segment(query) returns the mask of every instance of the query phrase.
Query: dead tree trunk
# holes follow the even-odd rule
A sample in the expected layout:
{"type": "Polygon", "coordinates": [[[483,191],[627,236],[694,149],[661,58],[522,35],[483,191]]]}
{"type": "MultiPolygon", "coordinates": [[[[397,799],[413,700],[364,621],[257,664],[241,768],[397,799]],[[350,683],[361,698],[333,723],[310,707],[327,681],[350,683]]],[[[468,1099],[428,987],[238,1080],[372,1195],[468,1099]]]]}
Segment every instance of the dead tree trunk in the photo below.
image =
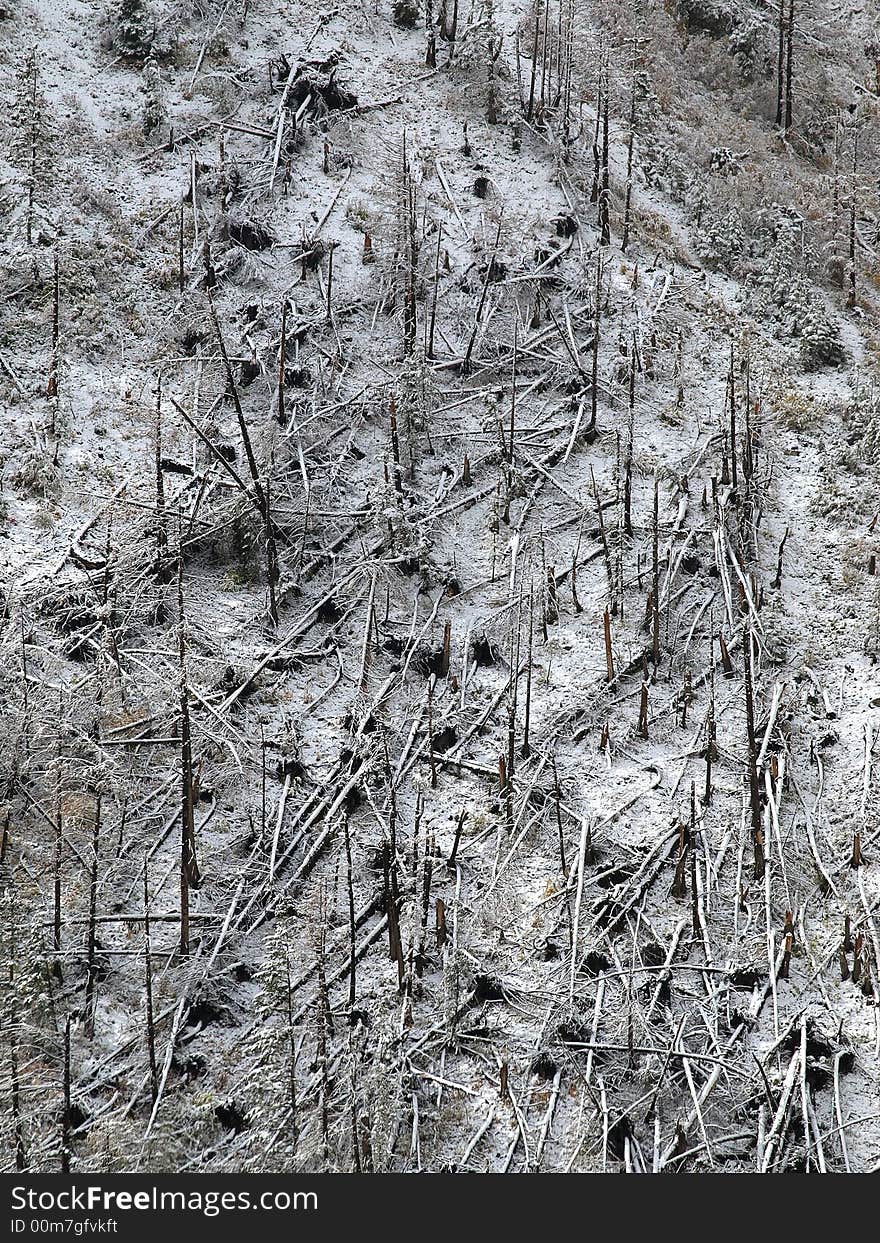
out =
{"type": "Polygon", "coordinates": [[[536,2],[534,16],[534,27],[532,51],[532,65],[530,79],[530,86],[528,103],[526,111],[526,120],[531,121],[534,114],[535,93],[536,83],[539,37],[540,33],[539,4],[536,2]]]}
{"type": "Polygon", "coordinates": [[[606,62],[605,75],[604,108],[602,131],[602,153],[601,186],[599,202],[600,243],[603,247],[610,244],[610,176],[609,153],[609,105],[608,72],[606,62]]]}
{"type": "Polygon", "coordinates": [[[210,315],[226,373],[229,392],[232,398],[240,433],[251,478],[253,491],[253,500],[265,523],[270,524],[269,511],[249,433],[241,405],[235,378],[226,348],[213,300],[209,293],[208,298],[210,315]]]}
{"type": "Polygon", "coordinates": [[[716,755],[717,748],[716,739],[717,735],[715,713],[715,668],[714,637],[710,633],[710,663],[709,686],[709,703],[706,732],[706,765],[704,802],[708,805],[711,800],[712,784],[712,768],[716,755]]]}
{"type": "MultiPolygon", "coordinates": [[[[52,332],[52,350],[46,392],[48,398],[54,398],[58,396],[60,333],[60,304],[59,261],[57,248],[53,257],[53,309],[52,332]]],[[[52,426],[53,436],[55,431],[53,414],[52,426]]]]}
{"type": "Polygon", "coordinates": [[[70,1173],[71,1135],[71,1043],[70,1037],[71,1019],[69,1013],[65,1020],[63,1044],[63,1075],[62,1096],[61,1147],[60,1161],[61,1173],[66,1174],[70,1173]]]}
{"type": "Polygon", "coordinates": [[[157,547],[156,566],[157,571],[161,571],[167,550],[167,531],[164,486],[164,474],[162,462],[162,414],[161,401],[162,397],[161,376],[157,376],[155,431],[154,441],[156,512],[157,517],[156,540],[157,547]]]}
{"type": "Polygon", "coordinates": [[[94,1013],[96,1002],[97,963],[96,956],[96,925],[99,851],[101,820],[101,793],[96,793],[90,868],[89,906],[87,942],[87,972],[84,1007],[86,1029],[91,1036],[94,1032],[94,1013]]]}
{"type": "Polygon", "coordinates": [[[349,1006],[353,1010],[356,1003],[356,924],[353,882],[353,871],[349,824],[347,814],[343,814],[343,820],[344,840],[347,868],[348,912],[349,918],[349,1006]]]}
{"type": "Polygon", "coordinates": [[[785,104],[784,129],[786,134],[791,130],[793,105],[792,90],[792,66],[794,22],[794,0],[789,0],[787,31],[786,62],[785,75],[785,104]]]}
{"type": "Polygon", "coordinates": [[[265,526],[265,543],[267,567],[267,580],[269,603],[269,614],[273,626],[277,628],[279,620],[278,605],[279,570],[277,548],[273,531],[273,524],[271,516],[271,489],[268,477],[266,483],[266,492],[267,520],[265,526]]]}
{"type": "Polygon", "coordinates": [[[181,836],[180,875],[180,929],[179,950],[182,955],[189,955],[189,896],[191,888],[198,888],[200,880],[195,851],[195,806],[196,798],[193,766],[186,663],[185,617],[183,592],[181,552],[178,573],[179,712],[180,718],[181,761],[181,836]]]}
{"type": "Polygon", "coordinates": [[[319,900],[318,922],[316,932],[316,967],[318,983],[318,1066],[320,1074],[321,1128],[323,1153],[325,1161],[329,1153],[329,1100],[330,1092],[328,1038],[332,1030],[332,1024],[325,964],[326,950],[326,918],[322,891],[319,900]]]}
{"type": "Polygon", "coordinates": [[[624,466],[623,523],[623,528],[626,535],[631,537],[633,533],[631,509],[632,503],[632,484],[634,441],[635,374],[636,368],[636,346],[633,340],[629,371],[628,402],[628,415],[626,441],[626,450],[624,466]]]}
{"type": "Polygon", "coordinates": [[[655,672],[659,665],[660,655],[660,605],[659,582],[659,482],[655,477],[654,486],[653,517],[652,528],[652,596],[653,600],[652,617],[652,662],[655,672]]]}
{"type": "Polygon", "coordinates": [[[63,829],[61,787],[61,759],[59,742],[58,771],[56,781],[55,834],[53,868],[53,947],[56,952],[61,951],[62,900],[63,829]]]}
{"type": "Polygon", "coordinates": [[[438,223],[437,228],[437,243],[435,256],[432,304],[426,346],[426,359],[434,359],[434,345],[437,309],[439,292],[441,244],[442,240],[442,224],[438,223]]]}
{"type": "Polygon", "coordinates": [[[403,203],[402,207],[404,242],[403,250],[404,258],[404,286],[403,297],[404,319],[404,353],[408,358],[414,354],[417,336],[417,303],[416,298],[418,255],[418,247],[416,233],[415,190],[407,152],[405,131],[402,142],[403,190],[403,203]]]}
{"type": "Polygon", "coordinates": [[[631,212],[633,177],[633,161],[636,120],[636,73],[638,40],[637,33],[634,38],[630,96],[629,127],[628,131],[626,177],[624,217],[622,233],[621,249],[624,253],[628,247],[631,225],[631,212]]]}
{"type": "Polygon", "coordinates": [[[283,427],[286,421],[285,405],[286,361],[288,302],[286,297],[282,304],[281,325],[278,360],[278,378],[277,417],[279,424],[283,427]]]}
{"type": "Polygon", "coordinates": [[[731,341],[730,356],[729,387],[729,404],[731,460],[731,480],[732,487],[735,493],[738,486],[738,464],[736,412],[735,374],[734,367],[734,346],[731,341]]]}
{"type": "Polygon", "coordinates": [[[597,419],[598,389],[598,362],[600,335],[601,297],[601,284],[602,272],[601,255],[597,252],[596,261],[596,273],[594,295],[593,318],[593,336],[591,350],[591,417],[588,431],[589,435],[595,435],[597,419]]]}
{"type": "Polygon", "coordinates": [[[599,143],[603,105],[602,61],[600,55],[596,100],[596,110],[592,145],[593,167],[593,174],[591,186],[590,200],[591,204],[597,204],[599,199],[601,166],[600,155],[600,143],[599,143]]]}
{"type": "Polygon", "coordinates": [[[757,762],[757,749],[754,714],[754,700],[752,662],[752,634],[747,622],[743,632],[744,670],[744,686],[747,728],[748,767],[751,815],[751,826],[754,860],[754,879],[759,880],[763,879],[765,868],[765,861],[761,803],[757,762]]]}
{"type": "Polygon", "coordinates": [[[149,891],[148,884],[147,858],[145,854],[144,865],[144,962],[146,1013],[146,1032],[152,1101],[155,1105],[159,1091],[159,1081],[156,1055],[152,976],[149,891]]]}
{"type": "Polygon", "coordinates": [[[775,122],[777,128],[781,128],[783,123],[785,62],[785,0],[779,0],[778,23],[777,68],[777,102],[775,122]]]}
{"type": "Polygon", "coordinates": [[[178,233],[178,275],[179,291],[181,295],[185,292],[186,282],[186,274],[184,250],[184,238],[185,234],[184,221],[184,206],[182,202],[179,210],[178,233]]]}
{"type": "Polygon", "coordinates": [[[848,272],[849,286],[847,305],[849,309],[853,309],[856,305],[856,183],[858,152],[858,135],[854,133],[853,138],[853,150],[849,213],[849,268],[848,272]]]}
{"type": "Polygon", "coordinates": [[[293,989],[291,980],[289,944],[285,946],[287,1020],[287,1031],[289,1047],[288,1074],[288,1090],[292,1140],[295,1152],[299,1134],[298,1118],[297,1067],[297,1051],[295,1037],[293,1006],[293,989]]]}

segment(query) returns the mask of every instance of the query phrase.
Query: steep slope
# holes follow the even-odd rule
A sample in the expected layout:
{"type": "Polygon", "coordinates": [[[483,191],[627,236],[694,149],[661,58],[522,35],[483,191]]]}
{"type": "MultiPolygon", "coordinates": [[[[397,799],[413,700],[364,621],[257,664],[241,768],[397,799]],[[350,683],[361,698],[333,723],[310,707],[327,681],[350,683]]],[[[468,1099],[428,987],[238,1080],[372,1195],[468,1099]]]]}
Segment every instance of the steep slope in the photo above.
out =
{"type": "Polygon", "coordinates": [[[75,1],[19,5],[3,24],[10,107],[5,137],[3,266],[4,766],[7,776],[4,860],[4,1167],[97,1169],[870,1170],[880,1161],[876,822],[873,765],[877,728],[876,80],[865,13],[816,14],[794,32],[793,124],[776,127],[776,5],[591,6],[460,5],[407,24],[407,5],[115,4],[105,20],[75,1]],[[67,1016],[73,1109],[63,1107],[67,1016]]]}

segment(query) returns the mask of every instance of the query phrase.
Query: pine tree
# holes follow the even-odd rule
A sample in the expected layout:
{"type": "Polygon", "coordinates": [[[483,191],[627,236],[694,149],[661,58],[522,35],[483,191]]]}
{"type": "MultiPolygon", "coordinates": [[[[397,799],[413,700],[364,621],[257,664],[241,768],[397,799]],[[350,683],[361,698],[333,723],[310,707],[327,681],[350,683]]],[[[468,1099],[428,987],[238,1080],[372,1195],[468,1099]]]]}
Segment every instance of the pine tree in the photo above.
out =
{"type": "Polygon", "coordinates": [[[796,308],[794,324],[796,335],[800,337],[801,356],[804,367],[809,370],[824,366],[839,366],[845,361],[845,353],[838,339],[838,330],[822,302],[813,289],[801,277],[793,303],[796,308]]]}
{"type": "Polygon", "coordinates": [[[136,60],[146,60],[152,49],[156,33],[156,23],[144,0],[117,0],[115,46],[121,56],[136,60]]]}
{"type": "Polygon", "coordinates": [[[25,213],[25,228],[27,244],[32,245],[36,220],[38,195],[47,190],[46,181],[53,157],[52,146],[53,130],[48,119],[46,102],[40,86],[39,62],[36,48],[32,48],[17,73],[10,119],[12,132],[11,155],[21,174],[25,189],[26,202],[25,213]]]}
{"type": "Polygon", "coordinates": [[[802,227],[801,221],[782,215],[776,225],[776,237],[765,268],[759,279],[760,290],[759,303],[764,311],[775,318],[782,333],[799,341],[802,365],[807,369],[840,365],[846,357],[839,340],[838,329],[805,272],[801,241],[802,227]]]}
{"type": "Polygon", "coordinates": [[[737,209],[731,206],[725,212],[711,212],[704,219],[702,233],[699,240],[699,254],[701,259],[710,266],[717,266],[731,270],[746,248],[746,239],[737,209]]]}

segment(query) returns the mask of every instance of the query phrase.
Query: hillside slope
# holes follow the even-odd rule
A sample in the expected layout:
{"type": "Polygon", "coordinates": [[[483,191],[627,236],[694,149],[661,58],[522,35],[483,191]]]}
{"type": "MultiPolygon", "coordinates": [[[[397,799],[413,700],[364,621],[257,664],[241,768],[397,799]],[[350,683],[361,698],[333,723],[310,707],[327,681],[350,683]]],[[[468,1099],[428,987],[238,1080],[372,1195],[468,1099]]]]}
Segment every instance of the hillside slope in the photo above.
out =
{"type": "Polygon", "coordinates": [[[2,1154],[4,1170],[870,1171],[880,1163],[876,749],[880,725],[878,554],[878,35],[875,7],[821,6],[782,28],[781,91],[777,5],[704,0],[668,4],[494,2],[440,6],[230,2],[19,0],[4,8],[0,353],[2,488],[3,939],[2,1154]]]}

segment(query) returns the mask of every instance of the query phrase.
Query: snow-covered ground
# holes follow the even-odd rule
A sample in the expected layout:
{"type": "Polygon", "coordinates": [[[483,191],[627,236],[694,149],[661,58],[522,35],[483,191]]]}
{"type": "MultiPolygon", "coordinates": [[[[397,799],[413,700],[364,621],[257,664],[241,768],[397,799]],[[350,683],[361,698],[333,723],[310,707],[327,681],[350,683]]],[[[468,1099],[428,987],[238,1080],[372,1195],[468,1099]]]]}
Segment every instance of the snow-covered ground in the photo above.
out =
{"type": "Polygon", "coordinates": [[[880,1164],[879,848],[874,761],[880,722],[878,550],[877,83],[869,10],[830,9],[795,31],[793,126],[775,127],[776,4],[450,3],[408,27],[402,5],[229,2],[18,0],[3,8],[0,292],[3,632],[3,901],[2,1168],[98,1170],[867,1171],[880,1164]],[[607,195],[596,89],[608,104],[607,195]],[[751,652],[754,743],[750,759],[745,643],[751,652]],[[182,868],[190,806],[197,870],[182,868]],[[755,866],[754,818],[760,820],[765,867],[755,866]]]}

